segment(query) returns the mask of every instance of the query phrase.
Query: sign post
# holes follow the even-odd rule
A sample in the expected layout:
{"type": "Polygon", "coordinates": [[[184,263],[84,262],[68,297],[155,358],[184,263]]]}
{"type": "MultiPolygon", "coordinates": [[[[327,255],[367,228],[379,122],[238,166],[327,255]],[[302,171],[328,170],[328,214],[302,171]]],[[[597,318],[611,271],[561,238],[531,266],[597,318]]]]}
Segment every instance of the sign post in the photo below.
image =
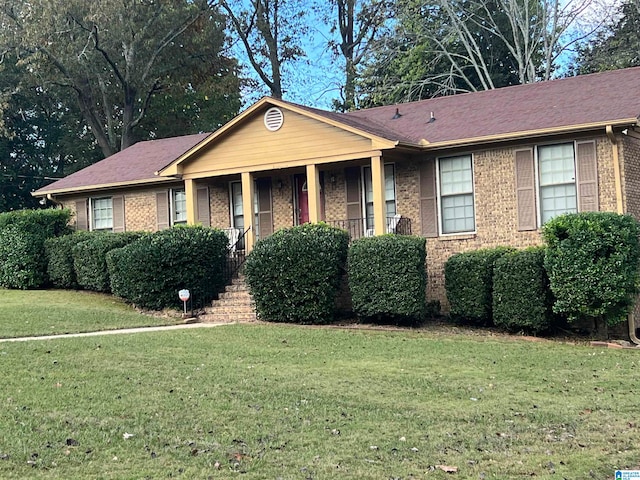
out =
{"type": "Polygon", "coordinates": [[[190,296],[190,291],[187,289],[180,289],[178,293],[180,300],[183,301],[184,307],[183,316],[186,317],[187,315],[187,301],[189,300],[190,296]]]}

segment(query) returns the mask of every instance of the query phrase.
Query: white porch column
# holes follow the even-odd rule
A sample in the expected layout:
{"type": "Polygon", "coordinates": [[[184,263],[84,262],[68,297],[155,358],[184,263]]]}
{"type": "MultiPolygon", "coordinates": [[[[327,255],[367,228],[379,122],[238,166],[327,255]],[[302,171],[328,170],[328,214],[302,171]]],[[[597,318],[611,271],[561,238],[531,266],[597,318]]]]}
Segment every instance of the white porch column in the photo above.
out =
{"type": "Polygon", "coordinates": [[[386,233],[386,216],[384,166],[382,156],[373,156],[371,160],[372,184],[373,198],[374,226],[374,235],[382,235],[386,233]]]}
{"type": "Polygon", "coordinates": [[[319,170],[316,165],[306,165],[306,171],[308,194],[308,201],[309,219],[310,223],[318,223],[321,219],[321,210],[320,181],[319,170]]]}
{"type": "Polygon", "coordinates": [[[243,172],[241,175],[243,208],[244,228],[245,230],[249,229],[245,236],[245,247],[247,254],[251,251],[255,242],[255,225],[254,202],[254,180],[253,175],[249,172],[243,172]]]}

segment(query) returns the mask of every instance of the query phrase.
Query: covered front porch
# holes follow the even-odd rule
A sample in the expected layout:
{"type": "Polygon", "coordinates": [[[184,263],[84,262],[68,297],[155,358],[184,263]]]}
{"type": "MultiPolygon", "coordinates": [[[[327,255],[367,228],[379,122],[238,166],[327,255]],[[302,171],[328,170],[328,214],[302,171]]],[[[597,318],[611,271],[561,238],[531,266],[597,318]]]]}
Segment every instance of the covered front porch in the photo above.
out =
{"type": "Polygon", "coordinates": [[[267,171],[250,172],[197,179],[185,179],[187,223],[196,224],[202,216],[201,211],[205,203],[211,211],[211,225],[226,230],[233,248],[250,251],[257,240],[269,235],[279,229],[310,222],[314,223],[322,221],[348,231],[352,240],[363,237],[390,233],[408,235],[412,233],[412,212],[407,208],[412,202],[404,196],[406,190],[397,188],[397,172],[402,173],[405,168],[402,164],[384,162],[382,155],[341,164],[315,165],[267,171]],[[207,200],[203,202],[202,193],[207,191],[207,200]]]}

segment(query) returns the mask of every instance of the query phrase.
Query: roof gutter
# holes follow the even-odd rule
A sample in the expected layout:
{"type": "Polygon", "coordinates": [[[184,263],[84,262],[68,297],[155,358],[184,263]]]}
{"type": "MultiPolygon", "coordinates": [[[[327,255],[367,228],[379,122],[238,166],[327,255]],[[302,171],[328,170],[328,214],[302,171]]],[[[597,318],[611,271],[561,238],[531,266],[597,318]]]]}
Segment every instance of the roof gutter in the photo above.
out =
{"type": "MultiPolygon", "coordinates": [[[[619,155],[618,143],[614,133],[612,125],[606,125],[605,130],[608,138],[611,143],[613,160],[615,186],[616,198],[617,214],[624,214],[624,207],[622,195],[622,190],[621,173],[619,155]]],[[[636,345],[640,345],[640,340],[636,335],[635,318],[632,310],[627,317],[629,339],[636,345]]]]}

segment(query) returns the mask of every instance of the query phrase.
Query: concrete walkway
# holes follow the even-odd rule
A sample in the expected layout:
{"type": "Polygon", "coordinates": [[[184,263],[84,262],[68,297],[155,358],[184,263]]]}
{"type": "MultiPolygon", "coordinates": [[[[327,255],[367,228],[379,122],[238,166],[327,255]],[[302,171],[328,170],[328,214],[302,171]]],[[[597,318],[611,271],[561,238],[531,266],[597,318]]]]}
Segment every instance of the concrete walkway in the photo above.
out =
{"type": "Polygon", "coordinates": [[[207,328],[234,324],[232,323],[193,323],[189,324],[184,324],[165,326],[142,327],[122,329],[100,331],[81,333],[62,334],[42,336],[38,336],[11,338],[0,339],[0,343],[33,341],[38,340],[48,340],[64,338],[84,337],[88,337],[108,335],[126,334],[152,332],[190,329],[207,328]]]}

